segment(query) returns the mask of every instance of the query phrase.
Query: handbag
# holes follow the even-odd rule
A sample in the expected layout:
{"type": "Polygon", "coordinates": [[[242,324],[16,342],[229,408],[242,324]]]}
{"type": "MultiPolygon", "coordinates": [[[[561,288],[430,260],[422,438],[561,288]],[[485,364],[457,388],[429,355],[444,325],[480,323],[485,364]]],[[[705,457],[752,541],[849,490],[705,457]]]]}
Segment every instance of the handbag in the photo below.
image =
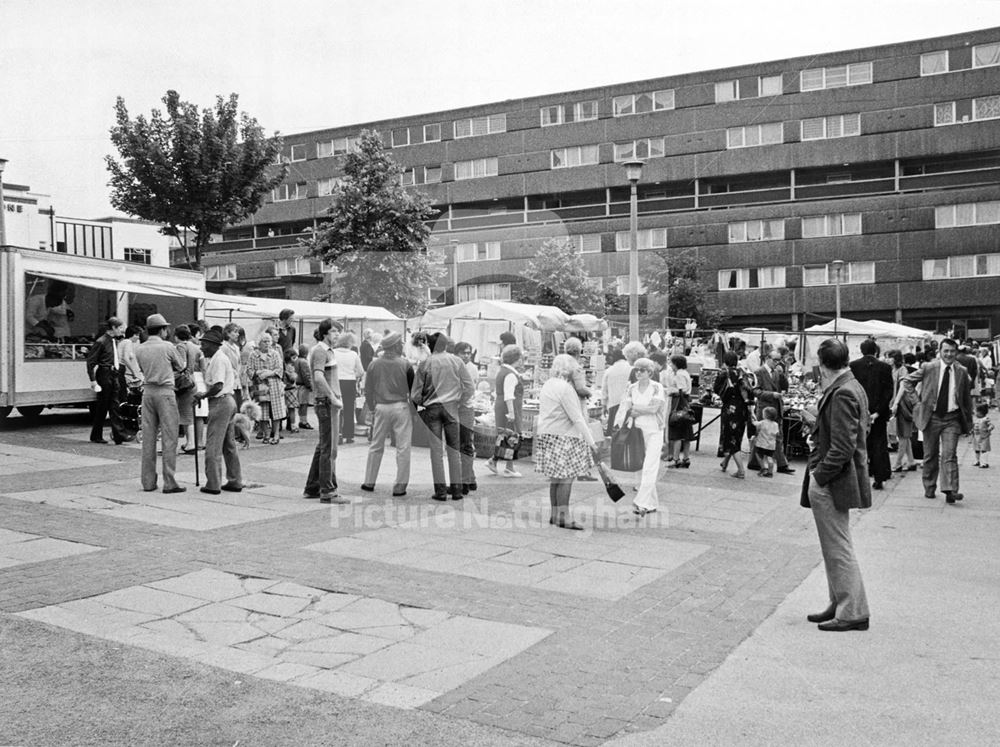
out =
{"type": "Polygon", "coordinates": [[[677,407],[672,410],[669,417],[669,425],[676,427],[686,427],[694,424],[696,419],[690,409],[687,394],[678,394],[677,407]]]}
{"type": "Polygon", "coordinates": [[[616,503],[624,497],[625,493],[623,489],[615,482],[603,464],[597,459],[595,459],[596,466],[607,493],[611,501],[616,503]]]}
{"type": "Polygon", "coordinates": [[[186,368],[182,371],[175,373],[175,392],[182,393],[189,391],[195,387],[195,383],[192,377],[188,372],[186,368]]]}
{"type": "Polygon", "coordinates": [[[511,430],[497,435],[495,442],[493,457],[495,461],[514,460],[516,459],[521,440],[519,435],[511,430]]]}
{"type": "Polygon", "coordinates": [[[611,437],[611,468],[620,471],[634,472],[642,470],[645,457],[644,435],[640,429],[635,427],[633,417],[629,426],[629,416],[626,416],[625,422],[611,437]]]}

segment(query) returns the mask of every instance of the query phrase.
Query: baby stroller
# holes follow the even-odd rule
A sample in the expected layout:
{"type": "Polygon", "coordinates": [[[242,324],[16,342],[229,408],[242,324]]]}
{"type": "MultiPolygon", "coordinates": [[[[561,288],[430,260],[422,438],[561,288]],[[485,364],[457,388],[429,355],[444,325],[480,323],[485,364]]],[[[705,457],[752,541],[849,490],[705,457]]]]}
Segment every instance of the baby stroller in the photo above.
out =
{"type": "Polygon", "coordinates": [[[141,442],[141,416],[143,393],[143,388],[141,384],[126,387],[125,395],[118,406],[122,430],[129,436],[133,436],[136,442],[141,442]]]}

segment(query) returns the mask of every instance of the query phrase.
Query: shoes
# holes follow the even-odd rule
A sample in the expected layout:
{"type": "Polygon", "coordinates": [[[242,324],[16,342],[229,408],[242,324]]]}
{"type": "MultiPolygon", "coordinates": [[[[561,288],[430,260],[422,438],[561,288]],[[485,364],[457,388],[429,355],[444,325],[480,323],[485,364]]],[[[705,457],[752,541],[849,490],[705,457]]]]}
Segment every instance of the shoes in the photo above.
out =
{"type": "Polygon", "coordinates": [[[461,494],[464,496],[469,494],[469,490],[468,485],[467,483],[463,483],[461,489],[461,494]]]}
{"type": "Polygon", "coordinates": [[[487,468],[492,474],[497,475],[499,474],[496,464],[493,460],[489,460],[485,463],[487,468]]]}
{"type": "Polygon", "coordinates": [[[836,619],[836,606],[831,604],[827,609],[819,613],[815,613],[807,615],[808,622],[813,623],[824,623],[836,619]]]}
{"type": "Polygon", "coordinates": [[[308,492],[304,492],[302,496],[303,499],[308,499],[312,500],[320,498],[319,494],[313,494],[308,492]]]}
{"type": "Polygon", "coordinates": [[[325,503],[343,505],[351,503],[350,499],[343,498],[334,492],[329,494],[324,494],[319,497],[320,503],[325,503]]]}
{"type": "Polygon", "coordinates": [[[979,467],[981,466],[979,461],[976,461],[973,466],[975,467],[979,467]]]}
{"type": "Polygon", "coordinates": [[[845,632],[854,630],[865,631],[869,630],[869,618],[863,618],[863,619],[851,621],[845,621],[834,619],[827,622],[821,623],[817,626],[819,630],[830,632],[845,632]]]}
{"type": "Polygon", "coordinates": [[[406,495],[406,486],[397,486],[399,485],[393,487],[392,496],[395,497],[401,497],[406,495]]]}
{"type": "Polygon", "coordinates": [[[773,478],[774,474],[773,472],[769,470],[761,469],[759,472],[759,476],[762,477],[773,478]]]}
{"type": "Polygon", "coordinates": [[[598,478],[588,474],[589,475],[582,475],[577,478],[580,481],[597,481],[598,478]]]}
{"type": "Polygon", "coordinates": [[[509,478],[519,478],[523,476],[520,472],[509,468],[503,470],[500,474],[501,476],[509,478]]]}
{"type": "Polygon", "coordinates": [[[446,493],[436,493],[432,495],[432,500],[438,501],[445,502],[449,500],[449,495],[446,493]]]}
{"type": "Polygon", "coordinates": [[[186,492],[186,488],[181,486],[177,486],[172,488],[166,488],[161,491],[165,494],[174,494],[186,492]]]}
{"type": "Polygon", "coordinates": [[[264,440],[265,438],[263,433],[257,433],[255,436],[256,440],[264,440]]]}
{"type": "Polygon", "coordinates": [[[737,479],[745,479],[745,472],[740,472],[732,475],[732,477],[736,478],[737,479]]]}
{"type": "Polygon", "coordinates": [[[99,444],[103,444],[105,445],[109,443],[107,440],[102,438],[98,439],[93,439],[94,438],[90,439],[91,444],[92,443],[99,444]]]}
{"type": "Polygon", "coordinates": [[[935,491],[931,490],[933,491],[925,491],[925,493],[924,497],[928,499],[935,499],[936,497],[935,491]]]}
{"type": "Polygon", "coordinates": [[[237,493],[242,492],[243,488],[241,485],[236,485],[227,483],[221,486],[221,490],[229,492],[233,492],[237,493]]]}
{"type": "Polygon", "coordinates": [[[313,430],[314,428],[311,424],[307,423],[303,423],[299,425],[300,430],[313,430]]]}
{"type": "Polygon", "coordinates": [[[221,494],[221,489],[211,489],[207,487],[201,487],[200,492],[213,495],[217,495],[221,494]]]}
{"type": "Polygon", "coordinates": [[[347,444],[351,444],[354,443],[354,439],[352,438],[346,438],[348,439],[344,439],[343,443],[347,444]]]}
{"type": "Polygon", "coordinates": [[[689,468],[690,466],[690,460],[688,459],[684,459],[686,460],[681,461],[677,466],[681,468],[689,468]]]}
{"type": "Polygon", "coordinates": [[[375,488],[376,487],[372,484],[362,484],[360,487],[361,490],[367,492],[374,492],[375,488]]]}
{"type": "Polygon", "coordinates": [[[980,468],[984,469],[988,469],[990,465],[986,464],[979,464],[980,468]]]}
{"type": "Polygon", "coordinates": [[[564,518],[558,520],[554,517],[551,517],[549,523],[555,526],[562,528],[574,530],[584,530],[583,526],[571,520],[568,520],[564,518]]]}
{"type": "Polygon", "coordinates": [[[658,510],[654,508],[650,509],[646,509],[638,506],[633,507],[633,513],[637,514],[640,518],[650,513],[654,513],[658,510]]]}
{"type": "Polygon", "coordinates": [[[777,472],[785,474],[794,474],[796,470],[793,468],[787,466],[783,467],[777,468],[777,472]]]}
{"type": "Polygon", "coordinates": [[[892,472],[897,473],[904,471],[904,469],[901,465],[896,467],[892,470],[892,472]]]}
{"type": "Polygon", "coordinates": [[[959,492],[945,491],[946,499],[946,503],[953,504],[964,499],[964,495],[959,492]]]}
{"type": "Polygon", "coordinates": [[[143,488],[141,489],[145,492],[153,492],[157,490],[157,486],[155,485],[149,488],[143,488]]]}
{"type": "Polygon", "coordinates": [[[873,484],[873,489],[876,490],[883,490],[884,488],[884,483],[881,481],[875,481],[873,484]]]}
{"type": "Polygon", "coordinates": [[[468,490],[470,492],[474,492],[477,490],[478,486],[476,481],[471,481],[473,482],[466,483],[465,486],[468,490]]]}
{"type": "Polygon", "coordinates": [[[300,429],[297,427],[295,428],[293,428],[289,429],[289,432],[292,433],[298,433],[300,429]]]}

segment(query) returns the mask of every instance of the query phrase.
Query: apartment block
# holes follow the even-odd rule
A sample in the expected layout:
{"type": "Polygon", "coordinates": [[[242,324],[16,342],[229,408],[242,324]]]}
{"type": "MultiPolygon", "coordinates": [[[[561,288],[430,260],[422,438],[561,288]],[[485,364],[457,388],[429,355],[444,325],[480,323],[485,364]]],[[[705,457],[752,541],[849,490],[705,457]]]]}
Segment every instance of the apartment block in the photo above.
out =
{"type": "Polygon", "coordinates": [[[949,36],[698,72],[289,135],[284,140],[289,177],[251,220],[228,228],[203,261],[212,289],[310,299],[327,268],[303,256],[298,240],[321,221],[348,154],[362,129],[376,129],[403,170],[402,185],[428,194],[439,214],[433,222],[433,244],[444,251],[449,270],[432,301],[478,298],[508,298],[538,247],[551,237],[572,239],[593,278],[608,292],[628,294],[629,189],[622,163],[637,158],[646,162],[638,187],[640,279],[653,251],[690,252],[703,260],[703,280],[734,326],[762,325],[775,329],[798,329],[834,315],[836,278],[833,262],[843,260],[839,283],[844,316],[894,321],[981,338],[1000,332],[1000,27],[949,36]]]}

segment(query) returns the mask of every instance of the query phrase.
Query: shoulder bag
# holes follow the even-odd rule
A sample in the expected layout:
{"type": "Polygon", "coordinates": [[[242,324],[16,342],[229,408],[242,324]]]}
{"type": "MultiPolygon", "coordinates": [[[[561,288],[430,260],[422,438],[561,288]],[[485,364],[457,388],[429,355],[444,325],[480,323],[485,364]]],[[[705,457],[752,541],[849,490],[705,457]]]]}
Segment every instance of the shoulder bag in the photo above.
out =
{"type": "Polygon", "coordinates": [[[634,420],[629,412],[625,418],[623,425],[611,436],[611,468],[617,470],[631,472],[636,472],[642,469],[645,456],[645,439],[641,429],[635,427],[634,420]]]}

